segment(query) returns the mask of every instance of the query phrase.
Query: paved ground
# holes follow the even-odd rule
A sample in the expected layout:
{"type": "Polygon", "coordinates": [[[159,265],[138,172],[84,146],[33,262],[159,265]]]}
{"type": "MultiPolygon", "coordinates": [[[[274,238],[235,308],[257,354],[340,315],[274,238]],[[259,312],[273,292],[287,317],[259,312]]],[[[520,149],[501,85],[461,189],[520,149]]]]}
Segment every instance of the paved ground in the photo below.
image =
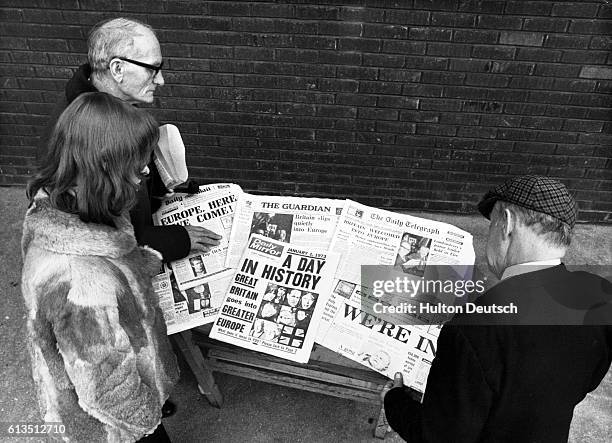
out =
{"type": "MultiPolygon", "coordinates": [[[[172,396],[179,407],[177,414],[164,422],[173,441],[186,443],[197,442],[374,442],[372,431],[378,411],[375,406],[277,386],[221,374],[216,378],[225,398],[223,409],[212,408],[198,392],[195,379],[182,361],[182,378],[172,396]]],[[[39,421],[37,407],[25,344],[25,315],[19,287],[21,265],[20,250],[21,225],[26,206],[23,188],[0,188],[0,307],[0,422],[13,421],[39,421]]],[[[610,441],[612,433],[612,370],[597,390],[590,394],[575,410],[570,441],[578,443],[610,441]]],[[[612,264],[612,226],[578,225],[575,241],[565,263],[578,264],[612,264]]],[[[423,214],[428,217],[451,223],[474,234],[477,263],[482,266],[482,252],[486,238],[487,222],[480,217],[437,214],[423,214]]],[[[386,440],[392,442],[402,441],[392,433],[386,440]]]]}

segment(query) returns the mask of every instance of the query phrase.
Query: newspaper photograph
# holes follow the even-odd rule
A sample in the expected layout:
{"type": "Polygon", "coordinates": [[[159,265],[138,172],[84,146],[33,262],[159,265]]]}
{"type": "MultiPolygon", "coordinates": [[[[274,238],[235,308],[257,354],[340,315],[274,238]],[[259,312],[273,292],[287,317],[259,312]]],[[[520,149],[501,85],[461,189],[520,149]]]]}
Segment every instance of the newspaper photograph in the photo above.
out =
{"type": "Polygon", "coordinates": [[[301,363],[308,361],[327,297],[331,290],[331,282],[338,263],[338,256],[315,248],[300,248],[256,233],[250,239],[229,286],[217,318],[210,333],[210,337],[239,346],[301,363]]]}
{"type": "Polygon", "coordinates": [[[199,284],[186,290],[180,290],[175,279],[171,268],[165,265],[160,273],[153,278],[153,288],[159,298],[159,302],[166,323],[168,335],[213,322],[216,317],[234,272],[230,270],[226,270],[205,279],[199,284]]]}
{"type": "MultiPolygon", "coordinates": [[[[452,274],[455,280],[470,278],[475,258],[471,234],[448,224],[374,208],[348,200],[332,240],[330,251],[340,254],[340,262],[334,278],[332,291],[325,306],[316,342],[355,361],[363,364],[390,378],[397,372],[403,372],[405,385],[424,393],[427,376],[434,356],[441,323],[448,320],[451,316],[408,310],[404,312],[385,311],[379,307],[417,304],[431,295],[424,285],[432,274],[452,274]],[[372,269],[380,275],[376,278],[365,278],[361,271],[372,269]],[[401,283],[414,291],[395,290],[395,283],[401,283]],[[381,290],[381,283],[385,282],[385,291],[381,290]]],[[[434,291],[436,296],[450,303],[455,295],[434,291]]]]}
{"type": "Polygon", "coordinates": [[[262,196],[243,193],[238,201],[230,237],[230,244],[226,261],[226,267],[236,268],[251,234],[257,234],[298,247],[304,246],[327,250],[330,244],[335,227],[344,207],[345,201],[332,199],[270,196],[262,196]]]}
{"type": "Polygon", "coordinates": [[[153,215],[155,225],[168,225],[173,224],[199,226],[206,228],[222,236],[219,245],[206,252],[196,252],[182,259],[171,262],[171,266],[179,288],[185,290],[201,285],[203,280],[228,268],[225,264],[232,224],[237,201],[242,191],[238,185],[234,184],[223,183],[221,184],[201,185],[197,194],[175,194],[163,201],[159,210],[153,215]]]}

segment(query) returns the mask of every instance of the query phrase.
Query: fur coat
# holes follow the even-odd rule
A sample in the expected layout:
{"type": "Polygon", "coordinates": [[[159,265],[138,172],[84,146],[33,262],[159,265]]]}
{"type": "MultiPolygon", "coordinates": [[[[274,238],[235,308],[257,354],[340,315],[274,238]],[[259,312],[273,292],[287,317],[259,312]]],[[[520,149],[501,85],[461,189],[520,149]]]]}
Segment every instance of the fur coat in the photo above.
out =
{"type": "Polygon", "coordinates": [[[28,314],[27,319],[28,343],[43,421],[64,423],[68,441],[99,442],[119,442],[134,441],[153,432],[160,423],[162,406],[178,378],[178,367],[167,337],[165,325],[158,302],[151,285],[151,277],[160,269],[161,257],[156,250],[138,247],[127,214],[116,219],[116,228],[99,224],[82,222],[77,215],[65,213],[52,207],[47,196],[40,191],[25,217],[22,242],[23,259],[22,290],[28,314]]]}

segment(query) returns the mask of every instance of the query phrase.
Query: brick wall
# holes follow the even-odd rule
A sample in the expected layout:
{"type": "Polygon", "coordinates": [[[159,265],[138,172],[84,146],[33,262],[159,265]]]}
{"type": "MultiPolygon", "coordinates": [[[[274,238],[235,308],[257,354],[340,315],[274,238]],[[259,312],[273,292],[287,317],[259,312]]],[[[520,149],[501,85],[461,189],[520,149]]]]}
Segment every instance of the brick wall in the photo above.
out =
{"type": "Polygon", "coordinates": [[[165,61],[165,81],[152,110],[161,121],[176,123],[186,142],[191,175],[205,182],[234,181],[252,192],[291,195],[348,197],[373,206],[401,209],[474,212],[473,202],[491,185],[515,174],[532,173],[546,174],[563,180],[575,193],[581,208],[580,220],[612,221],[612,106],[611,5],[603,1],[501,1],[445,0],[280,2],[85,0],[4,0],[1,9],[1,35],[0,184],[23,184],[33,169],[35,137],[74,68],[86,60],[85,37],[89,28],[103,18],[121,15],[135,17],[151,24],[158,32],[165,61]]]}

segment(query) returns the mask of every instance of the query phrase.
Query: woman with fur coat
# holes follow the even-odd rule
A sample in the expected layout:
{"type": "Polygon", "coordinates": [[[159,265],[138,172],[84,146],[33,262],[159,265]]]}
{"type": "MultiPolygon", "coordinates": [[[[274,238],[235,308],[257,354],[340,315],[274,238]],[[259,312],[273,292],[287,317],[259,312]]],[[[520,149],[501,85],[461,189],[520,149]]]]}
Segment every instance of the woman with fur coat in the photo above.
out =
{"type": "Polygon", "coordinates": [[[62,113],[50,138],[47,157],[26,191],[31,203],[25,218],[22,242],[23,258],[22,289],[28,313],[27,323],[30,355],[43,421],[63,424],[65,428],[64,440],[81,442],[121,442],[136,441],[148,435],[144,441],[169,441],[161,422],[161,408],[178,378],[176,360],[166,336],[166,329],[158,302],[152,288],[151,278],[161,267],[161,255],[153,249],[137,246],[128,212],[135,203],[139,184],[159,134],[157,123],[149,114],[104,93],[93,92],[81,95],[62,113]]]}

